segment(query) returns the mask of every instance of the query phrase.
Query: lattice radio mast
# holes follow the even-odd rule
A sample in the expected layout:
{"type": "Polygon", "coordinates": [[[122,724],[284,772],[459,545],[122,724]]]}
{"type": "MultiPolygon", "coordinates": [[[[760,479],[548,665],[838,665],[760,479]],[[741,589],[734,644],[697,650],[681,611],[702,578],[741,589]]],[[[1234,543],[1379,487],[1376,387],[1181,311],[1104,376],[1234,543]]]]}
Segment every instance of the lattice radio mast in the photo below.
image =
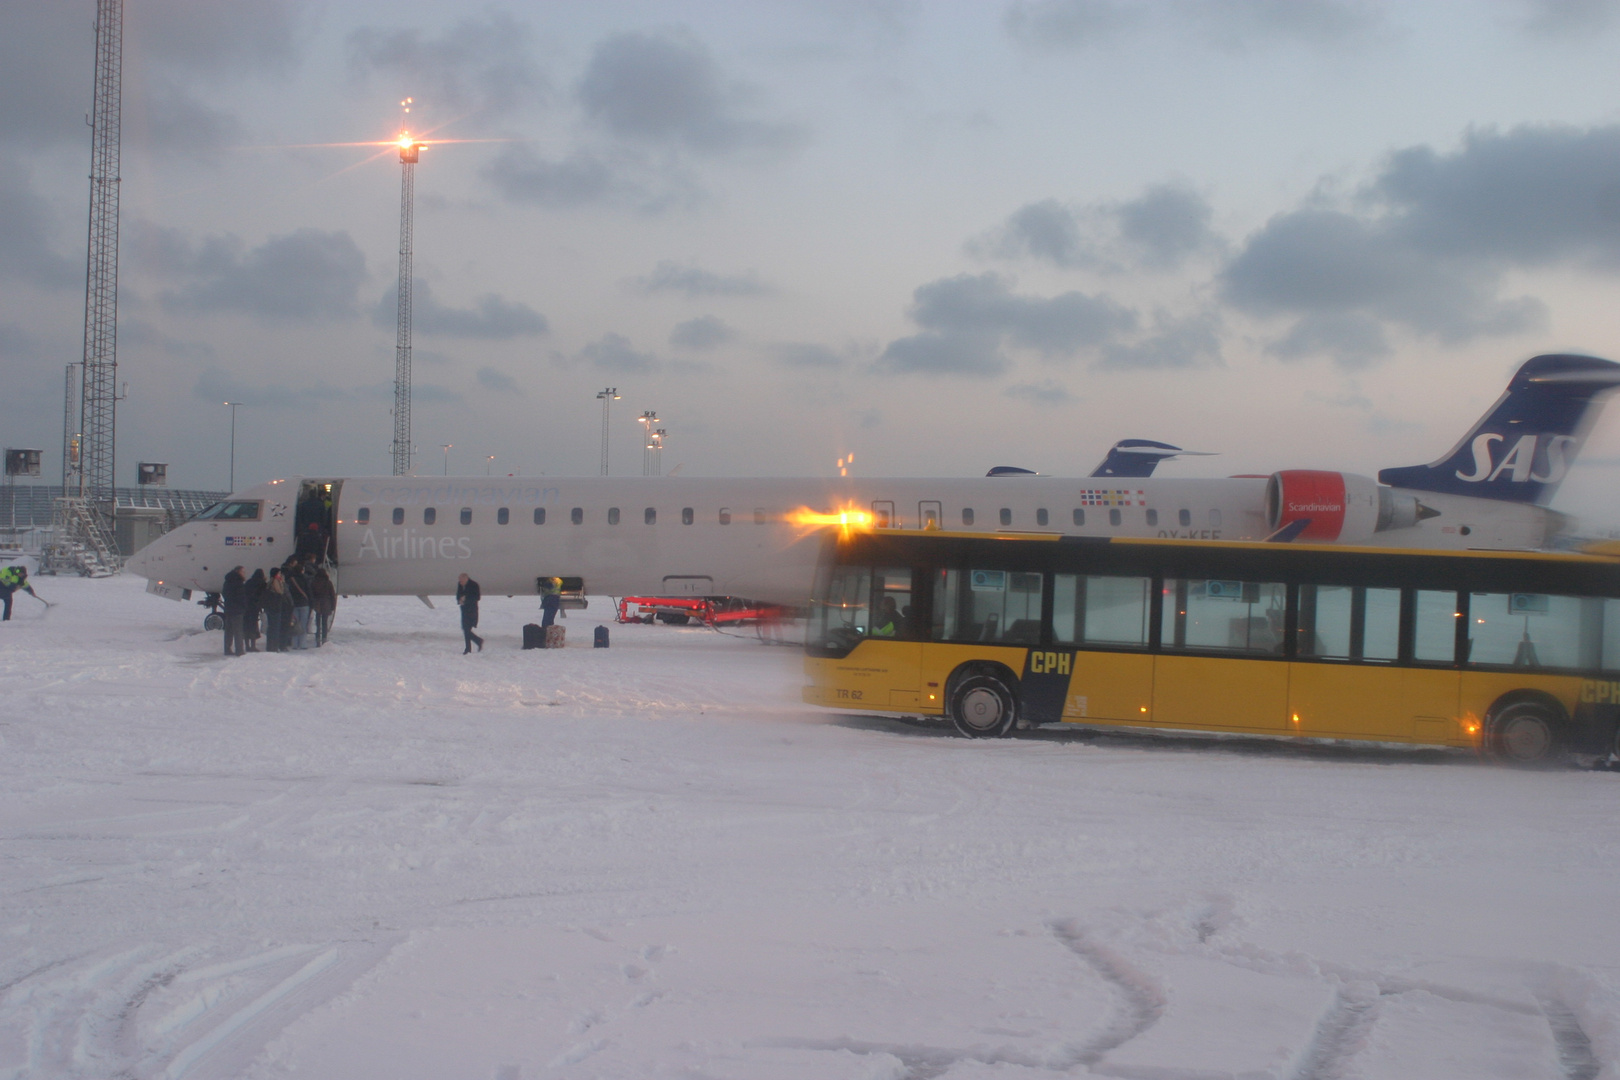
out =
{"type": "Polygon", "coordinates": [[[81,464],[77,496],[91,501],[102,516],[111,519],[115,494],[116,338],[119,220],[121,88],[123,0],[97,0],[96,59],[93,109],[87,268],[81,408],[81,464]]]}
{"type": "MultiPolygon", "coordinates": [[[[394,429],[392,451],[394,475],[407,475],[411,472],[412,329],[412,288],[414,171],[422,144],[404,132],[398,141],[402,173],[397,311],[394,429]]],[[[408,98],[401,103],[408,115],[412,99],[408,98]]]]}

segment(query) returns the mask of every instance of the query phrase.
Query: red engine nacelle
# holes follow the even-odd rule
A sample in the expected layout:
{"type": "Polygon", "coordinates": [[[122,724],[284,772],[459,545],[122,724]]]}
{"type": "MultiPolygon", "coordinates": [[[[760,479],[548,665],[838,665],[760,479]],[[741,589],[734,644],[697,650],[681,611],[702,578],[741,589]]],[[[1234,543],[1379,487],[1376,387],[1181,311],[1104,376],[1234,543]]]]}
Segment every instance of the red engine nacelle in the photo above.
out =
{"type": "Polygon", "coordinates": [[[1368,477],[1345,473],[1307,470],[1286,470],[1271,475],[1266,491],[1268,525],[1273,532],[1298,521],[1308,522],[1295,539],[1320,542],[1357,542],[1371,538],[1375,533],[1409,527],[1434,511],[1423,512],[1415,497],[1398,493],[1368,477]]]}

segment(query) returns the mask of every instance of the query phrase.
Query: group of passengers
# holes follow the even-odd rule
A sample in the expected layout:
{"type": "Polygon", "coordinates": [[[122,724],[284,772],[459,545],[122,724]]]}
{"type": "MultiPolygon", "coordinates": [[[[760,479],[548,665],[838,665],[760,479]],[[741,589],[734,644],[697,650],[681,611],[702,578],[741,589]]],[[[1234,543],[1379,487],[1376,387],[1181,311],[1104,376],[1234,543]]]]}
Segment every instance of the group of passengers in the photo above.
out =
{"type": "Polygon", "coordinates": [[[311,639],[317,648],[326,641],[337,601],[335,586],[325,566],[318,563],[314,552],[306,552],[302,557],[292,556],[281,566],[255,570],[251,577],[244,577],[244,566],[236,566],[226,574],[220,593],[225,624],[224,654],[237,656],[258,650],[258,640],[263,635],[266,653],[307,649],[311,639]]]}

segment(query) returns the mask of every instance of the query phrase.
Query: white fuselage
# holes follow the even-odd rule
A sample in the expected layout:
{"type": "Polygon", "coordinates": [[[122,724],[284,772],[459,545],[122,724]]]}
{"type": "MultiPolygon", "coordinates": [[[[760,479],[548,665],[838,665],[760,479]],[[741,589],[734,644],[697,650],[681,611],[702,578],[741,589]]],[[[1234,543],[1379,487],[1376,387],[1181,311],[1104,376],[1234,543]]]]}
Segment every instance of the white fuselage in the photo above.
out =
{"type": "MultiPolygon", "coordinates": [[[[1012,477],[936,479],[510,478],[357,477],[314,481],[333,485],[337,589],[344,594],[441,595],[453,593],[459,573],[469,573],[489,595],[533,594],[538,577],[578,578],[595,594],[729,595],[798,605],[809,596],[822,527],[804,512],[864,511],[878,527],[1215,540],[1258,540],[1267,537],[1266,478],[1195,479],[1012,477]]],[[[295,514],[303,478],[263,483],[231,495],[234,501],[260,503],[256,519],[192,519],[130,558],[131,571],[173,587],[216,592],[232,566],[266,570],[293,553],[295,514]]],[[[1558,516],[1531,505],[1422,493],[1422,501],[1440,514],[1409,526],[1344,540],[1404,547],[1527,548],[1545,544],[1558,516]]]]}

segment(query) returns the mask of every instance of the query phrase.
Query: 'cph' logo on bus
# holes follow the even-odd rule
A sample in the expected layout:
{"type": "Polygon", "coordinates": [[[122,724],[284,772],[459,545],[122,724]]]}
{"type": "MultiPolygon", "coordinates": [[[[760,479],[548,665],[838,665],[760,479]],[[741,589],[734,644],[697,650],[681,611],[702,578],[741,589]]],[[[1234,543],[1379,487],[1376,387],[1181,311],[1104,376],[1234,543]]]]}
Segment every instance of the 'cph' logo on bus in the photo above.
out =
{"type": "Polygon", "coordinates": [[[1580,441],[1570,436],[1549,436],[1546,443],[1546,475],[1537,474],[1534,470],[1540,436],[1533,434],[1522,435],[1499,460],[1493,461],[1492,444],[1505,441],[1505,436],[1497,433],[1482,433],[1472,440],[1473,471],[1468,473],[1458,470],[1455,474],[1458,479],[1468,483],[1493,482],[1506,473],[1513,484],[1531,481],[1542,483],[1556,483],[1562,480],[1568,468],[1569,460],[1580,441]]]}

